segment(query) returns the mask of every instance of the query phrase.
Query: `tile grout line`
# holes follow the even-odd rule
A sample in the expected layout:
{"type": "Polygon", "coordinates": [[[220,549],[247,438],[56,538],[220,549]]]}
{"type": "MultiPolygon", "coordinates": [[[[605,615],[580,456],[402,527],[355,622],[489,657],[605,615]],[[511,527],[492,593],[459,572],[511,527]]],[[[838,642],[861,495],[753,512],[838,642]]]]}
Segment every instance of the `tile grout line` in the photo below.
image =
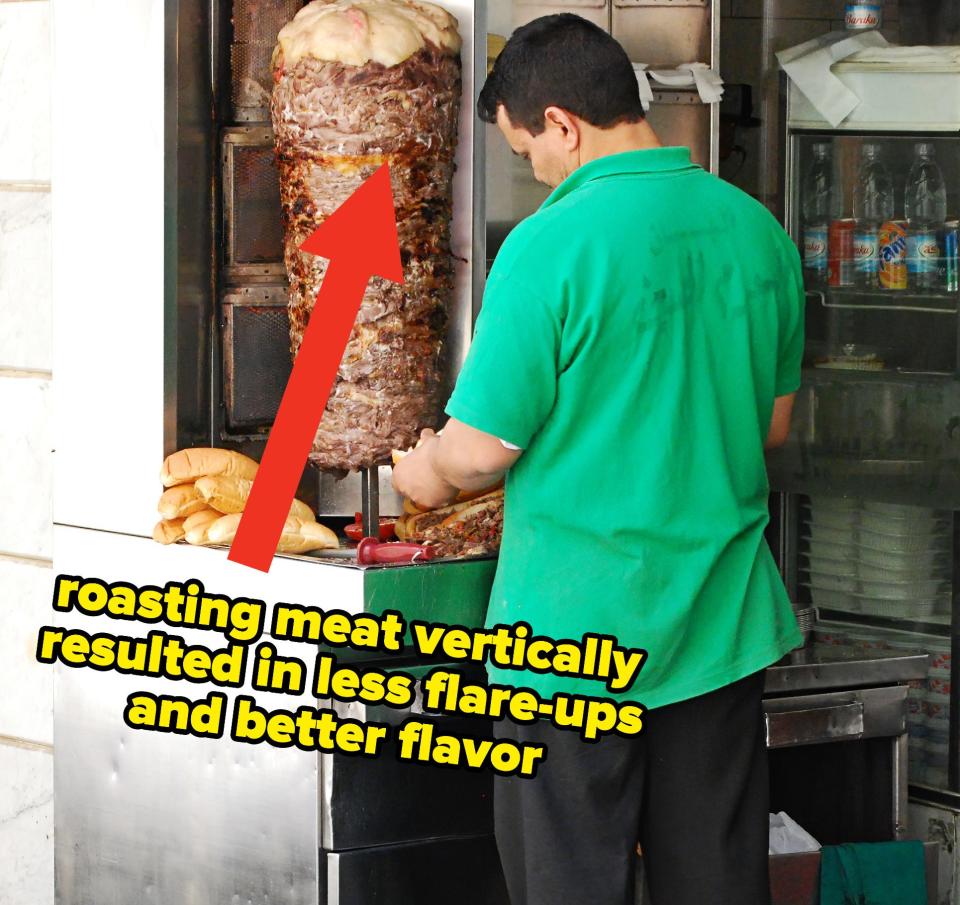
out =
{"type": "Polygon", "coordinates": [[[12,553],[0,551],[0,562],[11,562],[20,564],[46,568],[52,568],[53,563],[51,558],[24,554],[12,553]]]}
{"type": "MultiPolygon", "coordinates": [[[[51,380],[53,375],[51,370],[20,368],[4,366],[0,365],[0,378],[27,378],[44,379],[51,380]]],[[[0,0],[1,3],[5,0],[0,0]]]]}
{"type": "MultiPolygon", "coordinates": [[[[51,744],[0,734],[0,746],[10,747],[53,754],[54,748],[51,744]]],[[[0,3],[4,2],[8,2],[8,0],[0,0],[0,3]]]]}
{"type": "MultiPolygon", "coordinates": [[[[0,180],[0,192],[26,192],[51,193],[51,182],[48,180],[0,180]]],[[[39,0],[14,0],[14,2],[39,2],[39,0]]],[[[0,4],[7,2],[11,2],[11,0],[0,0],[0,4]]],[[[49,2],[49,0],[43,0],[43,2],[49,2]]]]}

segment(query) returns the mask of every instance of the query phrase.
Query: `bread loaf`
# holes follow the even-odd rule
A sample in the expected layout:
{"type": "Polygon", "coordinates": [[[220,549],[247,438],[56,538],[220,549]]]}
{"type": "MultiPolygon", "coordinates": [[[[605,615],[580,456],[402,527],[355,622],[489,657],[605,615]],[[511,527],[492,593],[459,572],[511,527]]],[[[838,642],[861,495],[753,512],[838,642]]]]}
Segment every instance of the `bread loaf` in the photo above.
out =
{"type": "MultiPolygon", "coordinates": [[[[196,483],[197,493],[206,504],[224,514],[239,513],[244,510],[253,484],[253,480],[227,475],[216,475],[199,478],[196,483]]],[[[289,514],[307,521],[315,521],[315,515],[308,505],[295,498],[292,502],[289,514]]]]}
{"type": "Polygon", "coordinates": [[[167,487],[193,482],[204,476],[217,475],[234,476],[251,480],[255,477],[259,464],[249,457],[233,450],[214,448],[189,448],[173,453],[164,461],[160,476],[162,484],[167,487]]]}
{"type": "MultiPolygon", "coordinates": [[[[291,515],[286,521],[277,548],[277,552],[296,553],[304,553],[313,550],[338,547],[339,543],[335,532],[312,520],[303,520],[291,515]]],[[[208,532],[209,542],[221,544],[231,544],[235,537],[242,514],[236,513],[222,516],[211,525],[208,532]]]]}
{"type": "Polygon", "coordinates": [[[184,522],[185,539],[191,544],[200,545],[206,544],[211,542],[208,537],[208,528],[223,515],[212,508],[206,508],[188,517],[184,522]]]}
{"type": "Polygon", "coordinates": [[[205,508],[205,504],[198,494],[194,483],[175,485],[167,489],[161,496],[158,507],[158,511],[163,518],[168,520],[186,517],[205,508]]]}
{"type": "Polygon", "coordinates": [[[304,553],[319,549],[330,549],[339,547],[339,541],[335,533],[328,528],[314,521],[307,521],[291,516],[286,521],[278,546],[278,552],[297,553],[304,553]]]}
{"type": "Polygon", "coordinates": [[[183,526],[184,518],[177,518],[175,519],[164,519],[158,522],[153,530],[153,539],[157,542],[163,544],[171,544],[183,537],[185,533],[183,526]]]}
{"type": "Polygon", "coordinates": [[[229,545],[235,537],[242,513],[232,513],[223,515],[210,526],[208,533],[211,543],[229,545]]]}

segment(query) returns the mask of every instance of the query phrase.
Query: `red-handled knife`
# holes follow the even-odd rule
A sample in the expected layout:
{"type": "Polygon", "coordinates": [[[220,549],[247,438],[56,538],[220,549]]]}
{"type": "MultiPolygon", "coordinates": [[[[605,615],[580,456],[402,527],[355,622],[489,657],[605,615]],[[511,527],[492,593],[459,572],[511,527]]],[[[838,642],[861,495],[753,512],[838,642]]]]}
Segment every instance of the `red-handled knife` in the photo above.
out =
{"type": "Polygon", "coordinates": [[[379,564],[414,563],[427,561],[434,558],[435,554],[434,548],[414,543],[400,542],[387,542],[383,543],[372,537],[365,537],[359,543],[357,549],[357,562],[362,565],[379,564]]]}

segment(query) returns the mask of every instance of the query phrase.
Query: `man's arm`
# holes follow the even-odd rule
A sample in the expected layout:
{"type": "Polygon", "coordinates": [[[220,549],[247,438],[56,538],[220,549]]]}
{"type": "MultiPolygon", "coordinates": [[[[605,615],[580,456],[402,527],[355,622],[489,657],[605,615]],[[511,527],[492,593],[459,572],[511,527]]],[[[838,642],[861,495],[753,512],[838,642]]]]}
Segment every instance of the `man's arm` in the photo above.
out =
{"type": "Polygon", "coordinates": [[[398,492],[427,508],[433,508],[447,504],[455,498],[460,490],[474,491],[483,489],[497,483],[523,451],[506,449],[498,438],[451,418],[444,427],[441,436],[428,429],[422,432],[420,445],[394,466],[393,483],[398,492]]]}
{"type": "Polygon", "coordinates": [[[795,397],[795,392],[787,395],[776,397],[767,437],[764,444],[764,450],[782,446],[786,441],[789,434],[791,415],[795,397]]]}
{"type": "Polygon", "coordinates": [[[497,483],[520,456],[523,450],[507,449],[497,437],[450,418],[432,448],[432,466],[439,476],[446,482],[462,490],[473,491],[483,489],[497,483]]]}

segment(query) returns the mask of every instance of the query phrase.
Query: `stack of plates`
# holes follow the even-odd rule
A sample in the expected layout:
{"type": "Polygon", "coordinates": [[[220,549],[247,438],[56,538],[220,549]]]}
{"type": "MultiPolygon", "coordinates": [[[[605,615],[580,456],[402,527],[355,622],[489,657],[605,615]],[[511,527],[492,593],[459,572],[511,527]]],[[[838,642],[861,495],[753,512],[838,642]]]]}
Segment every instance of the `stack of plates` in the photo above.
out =
{"type": "Polygon", "coordinates": [[[951,585],[951,523],[948,513],[931,509],[848,499],[811,498],[806,564],[812,598],[815,605],[834,609],[900,618],[918,618],[949,613],[951,585]]]}
{"type": "Polygon", "coordinates": [[[855,500],[843,498],[835,499],[811,499],[807,563],[812,600],[815,606],[857,613],[861,607],[857,597],[858,567],[856,552],[856,537],[859,515],[859,503],[855,500]]]}

